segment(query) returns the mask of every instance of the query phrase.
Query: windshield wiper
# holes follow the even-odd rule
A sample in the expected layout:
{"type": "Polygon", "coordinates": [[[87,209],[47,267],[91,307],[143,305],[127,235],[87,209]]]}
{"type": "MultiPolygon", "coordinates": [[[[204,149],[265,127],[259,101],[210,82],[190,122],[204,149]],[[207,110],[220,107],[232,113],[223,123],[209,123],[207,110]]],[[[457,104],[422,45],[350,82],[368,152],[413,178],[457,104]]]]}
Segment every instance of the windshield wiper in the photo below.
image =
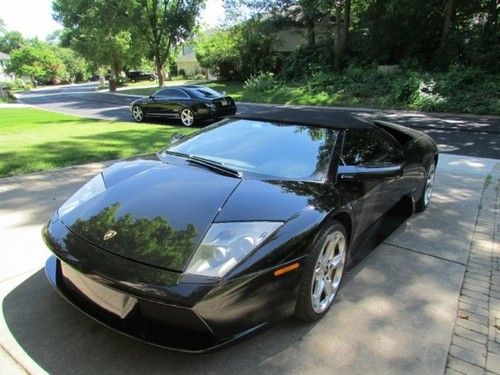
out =
{"type": "Polygon", "coordinates": [[[232,168],[226,166],[219,162],[193,155],[189,155],[186,159],[190,162],[197,165],[204,166],[222,174],[227,175],[232,177],[241,178],[242,174],[241,172],[232,168]]]}

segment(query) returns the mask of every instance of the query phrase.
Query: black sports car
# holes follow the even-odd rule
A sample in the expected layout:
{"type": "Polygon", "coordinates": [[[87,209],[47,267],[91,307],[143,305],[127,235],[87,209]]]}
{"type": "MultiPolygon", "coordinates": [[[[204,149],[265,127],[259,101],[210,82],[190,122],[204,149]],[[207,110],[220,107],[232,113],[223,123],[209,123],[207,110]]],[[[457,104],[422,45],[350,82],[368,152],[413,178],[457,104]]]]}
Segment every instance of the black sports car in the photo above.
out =
{"type": "Polygon", "coordinates": [[[193,125],[197,119],[215,119],[236,114],[236,105],[234,101],[230,96],[226,96],[208,87],[196,85],[187,85],[185,86],[174,86],[160,90],[147,98],[133,101],[130,108],[133,118],[138,122],[143,121],[147,116],[172,118],[179,119],[183,125],[188,127],[193,125]]]}
{"type": "Polygon", "coordinates": [[[46,271],[51,282],[68,300],[95,319],[132,337],[172,349],[196,352],[212,349],[238,338],[282,317],[293,314],[306,321],[314,321],[326,314],[337,294],[345,269],[363,254],[363,244],[386,212],[401,204],[411,213],[424,210],[430,202],[438,153],[435,143],[425,134],[391,123],[369,122],[333,111],[288,109],[276,110],[226,119],[185,137],[177,137],[168,147],[154,155],[140,156],[113,164],[92,179],[61,206],[43,230],[43,237],[54,254],[47,262],[46,271]]]}

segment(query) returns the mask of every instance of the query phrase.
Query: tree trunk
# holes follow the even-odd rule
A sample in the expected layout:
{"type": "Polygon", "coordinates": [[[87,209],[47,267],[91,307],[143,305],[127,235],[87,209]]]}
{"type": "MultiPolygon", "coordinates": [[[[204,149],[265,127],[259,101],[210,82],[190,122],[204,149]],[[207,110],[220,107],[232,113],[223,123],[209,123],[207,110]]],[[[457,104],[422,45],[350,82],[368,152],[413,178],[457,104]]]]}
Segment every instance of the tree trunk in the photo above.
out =
{"type": "Polygon", "coordinates": [[[316,36],[315,27],[315,23],[313,19],[308,19],[307,22],[307,33],[308,47],[314,47],[316,43],[316,36]]]}
{"type": "Polygon", "coordinates": [[[445,12],[445,20],[444,20],[442,32],[440,44],[440,50],[442,51],[445,49],[448,38],[450,33],[452,21],[454,15],[455,9],[455,0],[448,0],[446,1],[445,12]]]}
{"type": "Polygon", "coordinates": [[[343,50],[347,47],[349,40],[349,33],[351,13],[351,0],[345,0],[344,7],[343,31],[342,36],[343,37],[342,44],[342,50],[343,50]]]}
{"type": "Polygon", "coordinates": [[[158,55],[156,57],[155,55],[155,60],[156,72],[158,76],[158,83],[159,87],[163,87],[164,83],[164,80],[163,63],[158,55]]]}
{"type": "Polygon", "coordinates": [[[112,92],[116,92],[117,90],[117,81],[116,76],[112,76],[109,81],[109,91],[112,92]]]}
{"type": "Polygon", "coordinates": [[[341,44],[341,6],[340,1],[335,1],[334,8],[335,6],[335,19],[334,42],[334,62],[333,67],[335,71],[339,71],[341,66],[341,53],[342,49],[341,44]]]}

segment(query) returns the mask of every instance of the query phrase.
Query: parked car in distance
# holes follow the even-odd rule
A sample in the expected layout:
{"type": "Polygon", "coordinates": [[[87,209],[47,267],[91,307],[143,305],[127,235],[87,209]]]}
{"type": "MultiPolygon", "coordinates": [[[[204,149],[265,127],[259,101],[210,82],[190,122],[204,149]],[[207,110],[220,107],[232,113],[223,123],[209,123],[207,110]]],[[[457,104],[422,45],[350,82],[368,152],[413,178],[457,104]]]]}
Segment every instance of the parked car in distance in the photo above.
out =
{"type": "MultiPolygon", "coordinates": [[[[339,112],[317,109],[269,109],[258,113],[243,114],[219,122],[184,137],[177,137],[163,150],[155,154],[135,157],[111,165],[93,178],[62,205],[43,229],[43,237],[54,255],[47,260],[46,271],[50,281],[64,297],[93,318],[129,336],[171,349],[199,352],[220,347],[276,320],[293,314],[303,321],[315,321],[326,315],[338,293],[345,270],[366,254],[368,239],[380,237],[381,223],[401,223],[414,212],[426,210],[430,202],[438,156],[436,144],[426,134],[391,123],[365,120],[339,112]],[[394,212],[403,212],[401,221],[395,220],[394,212]]],[[[344,295],[349,304],[353,296],[344,295]]]]}
{"type": "Polygon", "coordinates": [[[151,72],[147,72],[136,70],[132,71],[128,71],[125,76],[132,82],[142,81],[147,80],[152,82],[156,80],[158,78],[157,77],[156,73],[151,72]]]}
{"type": "Polygon", "coordinates": [[[147,117],[159,117],[179,119],[183,125],[188,127],[193,125],[198,119],[216,119],[235,114],[237,109],[235,102],[232,98],[208,87],[199,85],[185,85],[181,86],[173,86],[161,89],[147,98],[137,100],[131,103],[130,109],[133,117],[137,122],[141,122],[147,117]]]}

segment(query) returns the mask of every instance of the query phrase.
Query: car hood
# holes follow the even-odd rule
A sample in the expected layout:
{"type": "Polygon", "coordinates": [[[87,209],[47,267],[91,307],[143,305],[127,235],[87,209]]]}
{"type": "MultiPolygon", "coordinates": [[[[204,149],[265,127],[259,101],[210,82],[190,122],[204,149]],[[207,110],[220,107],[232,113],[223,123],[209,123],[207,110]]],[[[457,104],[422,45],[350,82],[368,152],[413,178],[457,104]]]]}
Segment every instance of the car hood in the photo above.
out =
{"type": "Polygon", "coordinates": [[[122,162],[114,165],[103,172],[107,190],[91,199],[62,217],[62,222],[75,234],[105,250],[138,262],[175,271],[183,271],[202,238],[228,198],[242,180],[217,174],[199,167],[186,165],[171,165],[160,161],[154,157],[122,162]]]}

